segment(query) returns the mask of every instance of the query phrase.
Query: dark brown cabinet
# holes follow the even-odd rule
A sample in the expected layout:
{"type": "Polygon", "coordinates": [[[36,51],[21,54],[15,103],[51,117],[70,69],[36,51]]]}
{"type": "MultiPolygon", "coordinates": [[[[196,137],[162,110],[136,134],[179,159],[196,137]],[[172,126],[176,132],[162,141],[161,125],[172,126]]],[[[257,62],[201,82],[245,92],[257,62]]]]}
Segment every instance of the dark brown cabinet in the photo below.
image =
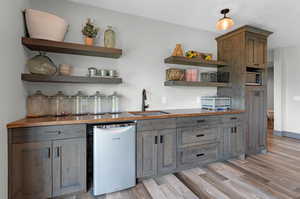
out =
{"type": "Polygon", "coordinates": [[[267,133],[267,124],[266,101],[266,92],[264,88],[256,87],[248,87],[246,91],[246,99],[247,119],[246,136],[247,154],[253,154],[266,150],[267,140],[266,141],[267,133]]]}
{"type": "Polygon", "coordinates": [[[27,199],[44,198],[48,198],[52,196],[52,146],[51,142],[42,142],[38,143],[33,143],[13,144],[12,149],[12,155],[14,159],[14,163],[11,166],[12,182],[14,183],[11,189],[11,199],[27,199]]]}
{"type": "Polygon", "coordinates": [[[254,68],[262,69],[266,67],[267,59],[267,42],[266,38],[261,38],[260,35],[250,34],[248,33],[246,37],[246,66],[254,68]]]}
{"type": "Polygon", "coordinates": [[[77,138],[76,139],[58,140],[53,142],[53,196],[58,196],[75,192],[79,190],[84,190],[86,186],[85,182],[86,176],[86,164],[85,160],[86,154],[86,143],[85,139],[77,138]]]}
{"type": "Polygon", "coordinates": [[[9,140],[9,199],[34,199],[38,198],[43,199],[86,190],[86,125],[67,125],[65,126],[37,127],[10,129],[9,140]]]}

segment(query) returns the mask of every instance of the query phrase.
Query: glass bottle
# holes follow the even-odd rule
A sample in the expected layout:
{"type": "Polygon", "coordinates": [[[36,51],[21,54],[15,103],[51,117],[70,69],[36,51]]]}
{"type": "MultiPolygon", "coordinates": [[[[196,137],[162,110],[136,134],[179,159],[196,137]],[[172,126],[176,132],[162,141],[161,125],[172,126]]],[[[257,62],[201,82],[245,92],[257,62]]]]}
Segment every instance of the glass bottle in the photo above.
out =
{"type": "Polygon", "coordinates": [[[108,29],[105,31],[104,36],[104,46],[108,48],[115,48],[116,42],[116,38],[115,33],[112,29],[112,26],[108,26],[108,29]]]}
{"type": "Polygon", "coordinates": [[[81,92],[83,91],[78,91],[78,93],[72,97],[71,102],[72,100],[72,114],[75,115],[83,115],[88,114],[88,97],[81,92]]]}
{"type": "Polygon", "coordinates": [[[50,97],[50,114],[53,116],[64,116],[69,114],[70,113],[69,104],[69,97],[65,95],[64,95],[62,91],[60,91],[55,95],[50,97]]]}
{"type": "Polygon", "coordinates": [[[32,95],[27,97],[27,117],[38,117],[47,116],[49,113],[49,101],[48,96],[44,95],[39,89],[35,94],[32,95]]]}
{"type": "Polygon", "coordinates": [[[117,92],[114,92],[113,94],[109,96],[110,104],[111,104],[111,108],[110,112],[112,113],[116,113],[120,112],[120,101],[121,95],[117,94],[117,92]]]}
{"type": "Polygon", "coordinates": [[[103,114],[104,112],[103,108],[104,104],[103,105],[104,101],[105,95],[100,94],[100,93],[98,90],[94,95],[90,96],[88,100],[89,110],[89,114],[97,115],[98,114],[103,114]]]}

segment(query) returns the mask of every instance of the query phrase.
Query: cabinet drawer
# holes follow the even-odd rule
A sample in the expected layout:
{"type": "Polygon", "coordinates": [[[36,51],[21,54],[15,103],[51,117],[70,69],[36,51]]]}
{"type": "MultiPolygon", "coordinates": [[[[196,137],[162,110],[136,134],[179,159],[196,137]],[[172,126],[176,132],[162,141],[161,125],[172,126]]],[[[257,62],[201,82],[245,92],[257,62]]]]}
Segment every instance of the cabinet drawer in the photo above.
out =
{"type": "Polygon", "coordinates": [[[209,116],[205,116],[200,117],[193,117],[177,118],[177,127],[189,127],[194,126],[205,127],[214,126],[220,123],[221,121],[221,117],[209,116]]]}
{"type": "Polygon", "coordinates": [[[85,124],[81,124],[79,125],[72,125],[52,126],[34,127],[24,128],[20,128],[12,129],[11,134],[12,132],[11,141],[13,143],[20,143],[37,141],[56,140],[69,138],[84,137],[86,136],[86,126],[85,124]]]}
{"type": "Polygon", "coordinates": [[[178,141],[178,145],[181,146],[192,144],[198,144],[210,142],[216,142],[218,138],[218,136],[219,128],[210,128],[190,127],[186,127],[184,128],[179,128],[177,129],[178,141]]]}
{"type": "Polygon", "coordinates": [[[243,121],[243,118],[241,114],[236,114],[234,115],[224,115],[222,118],[222,123],[238,122],[239,123],[243,121]]]}
{"type": "Polygon", "coordinates": [[[184,149],[178,152],[179,153],[178,164],[179,167],[193,166],[197,165],[201,165],[209,163],[217,160],[218,158],[218,154],[217,143],[213,143],[215,144],[204,145],[196,147],[184,149]]]}
{"type": "Polygon", "coordinates": [[[142,120],[137,122],[137,130],[140,131],[158,130],[163,129],[175,129],[176,127],[176,119],[174,118],[170,119],[162,119],[146,120],[142,120]]]}

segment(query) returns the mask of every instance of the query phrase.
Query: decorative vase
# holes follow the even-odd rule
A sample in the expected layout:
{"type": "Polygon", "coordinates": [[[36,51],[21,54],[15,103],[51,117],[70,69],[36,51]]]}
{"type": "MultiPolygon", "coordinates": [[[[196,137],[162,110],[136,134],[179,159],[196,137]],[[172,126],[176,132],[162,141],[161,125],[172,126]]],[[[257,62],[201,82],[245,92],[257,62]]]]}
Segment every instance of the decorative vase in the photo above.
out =
{"type": "Polygon", "coordinates": [[[94,38],[86,37],[85,36],[85,40],[83,41],[85,41],[85,45],[89,45],[90,46],[94,45],[94,38]]]}
{"type": "Polygon", "coordinates": [[[112,29],[112,26],[108,26],[108,29],[105,31],[104,36],[104,46],[108,48],[115,48],[116,42],[116,38],[115,33],[112,29]]]}
{"type": "Polygon", "coordinates": [[[50,58],[43,53],[41,52],[40,54],[32,58],[27,61],[27,66],[29,70],[29,72],[33,74],[46,75],[55,75],[56,71],[57,73],[57,68],[56,66],[50,58]]]}
{"type": "Polygon", "coordinates": [[[181,44],[176,44],[176,46],[172,54],[172,56],[183,56],[183,50],[181,44]]]}

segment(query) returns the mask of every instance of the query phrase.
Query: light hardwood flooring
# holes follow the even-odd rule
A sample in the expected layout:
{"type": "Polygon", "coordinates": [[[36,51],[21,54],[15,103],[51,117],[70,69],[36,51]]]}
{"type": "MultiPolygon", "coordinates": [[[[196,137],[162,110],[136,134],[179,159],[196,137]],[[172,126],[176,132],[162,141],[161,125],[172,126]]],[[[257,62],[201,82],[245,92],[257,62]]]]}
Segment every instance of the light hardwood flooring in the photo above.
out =
{"type": "MultiPolygon", "coordinates": [[[[300,199],[300,140],[279,137],[269,134],[268,143],[268,153],[248,157],[246,160],[232,160],[225,162],[220,162],[211,164],[204,168],[196,168],[184,171],[176,174],[172,174],[161,177],[146,180],[131,189],[99,197],[96,199],[194,199],[198,198],[209,199],[294,199],[300,199]]],[[[64,199],[95,199],[88,193],[75,196],[64,197],[64,199]]]]}

